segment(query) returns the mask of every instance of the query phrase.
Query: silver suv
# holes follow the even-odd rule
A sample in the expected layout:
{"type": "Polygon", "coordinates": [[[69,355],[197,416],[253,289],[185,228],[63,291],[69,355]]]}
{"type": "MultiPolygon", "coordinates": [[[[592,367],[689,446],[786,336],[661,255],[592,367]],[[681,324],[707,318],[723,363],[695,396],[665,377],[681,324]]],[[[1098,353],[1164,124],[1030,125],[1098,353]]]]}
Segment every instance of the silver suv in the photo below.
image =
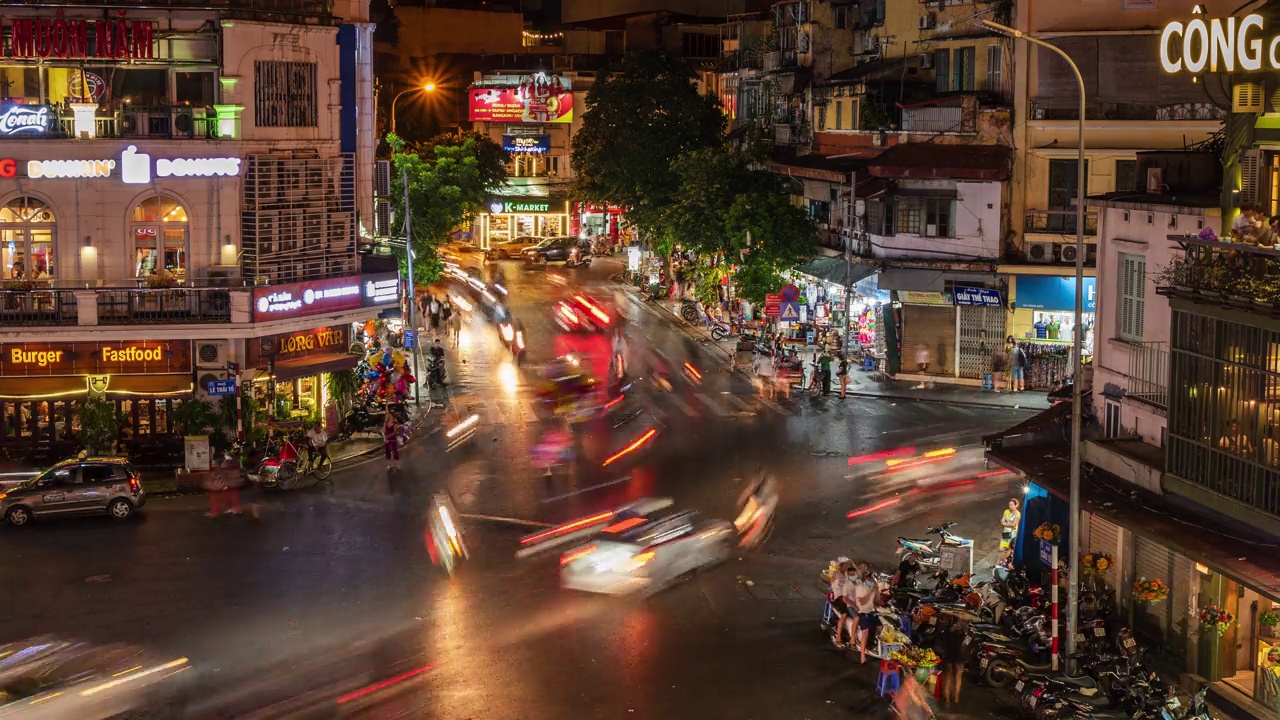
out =
{"type": "Polygon", "coordinates": [[[139,477],[123,458],[105,457],[92,457],[60,462],[34,478],[0,493],[0,515],[11,525],[24,526],[34,517],[105,513],[119,520],[128,519],[145,504],[146,496],[139,477]]]}

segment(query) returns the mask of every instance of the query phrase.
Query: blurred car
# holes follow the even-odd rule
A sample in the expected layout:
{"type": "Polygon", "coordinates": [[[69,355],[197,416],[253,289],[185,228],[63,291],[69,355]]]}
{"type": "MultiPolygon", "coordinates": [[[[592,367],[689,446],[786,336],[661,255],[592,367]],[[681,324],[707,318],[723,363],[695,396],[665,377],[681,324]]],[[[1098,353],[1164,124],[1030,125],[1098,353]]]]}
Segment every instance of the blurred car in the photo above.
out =
{"type": "Polygon", "coordinates": [[[95,720],[129,716],[144,709],[157,711],[178,695],[177,690],[167,679],[189,667],[186,658],[168,659],[129,645],[95,645],[90,643],[44,636],[7,644],[0,646],[0,720],[95,720]]]}
{"type": "Polygon", "coordinates": [[[604,303],[582,293],[575,293],[556,303],[552,308],[553,318],[557,325],[565,332],[601,332],[614,326],[614,315],[604,303]]]}
{"type": "Polygon", "coordinates": [[[119,520],[126,520],[146,504],[146,495],[139,476],[123,457],[88,457],[63,461],[16,487],[0,492],[0,516],[13,526],[27,525],[32,518],[85,514],[107,514],[119,520]]]}
{"type": "Polygon", "coordinates": [[[489,249],[485,254],[488,259],[508,259],[520,257],[524,251],[542,242],[544,238],[532,236],[520,236],[510,240],[492,242],[489,249]]]}
{"type": "Polygon", "coordinates": [[[601,529],[590,541],[563,554],[560,561],[562,584],[566,589],[616,595],[636,593],[650,594],[671,585],[682,576],[729,560],[736,540],[733,524],[721,520],[706,518],[691,510],[659,517],[623,517],[601,529]]]}
{"type": "Polygon", "coordinates": [[[525,261],[534,264],[544,264],[550,262],[564,262],[568,265],[573,264],[590,265],[591,257],[589,246],[581,239],[575,236],[566,236],[547,239],[531,247],[524,250],[521,254],[525,261]]]}

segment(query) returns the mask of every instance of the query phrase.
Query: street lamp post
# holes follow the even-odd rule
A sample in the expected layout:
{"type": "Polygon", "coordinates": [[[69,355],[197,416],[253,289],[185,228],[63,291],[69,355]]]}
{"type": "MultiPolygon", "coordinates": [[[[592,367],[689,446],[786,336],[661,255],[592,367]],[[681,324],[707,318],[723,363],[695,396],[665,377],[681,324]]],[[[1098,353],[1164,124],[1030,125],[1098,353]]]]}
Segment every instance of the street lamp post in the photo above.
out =
{"type": "Polygon", "coordinates": [[[437,89],[435,83],[427,83],[419,87],[412,87],[401,92],[395,95],[391,104],[390,115],[390,132],[394,134],[396,131],[396,116],[395,112],[396,102],[404,95],[411,92],[420,91],[431,93],[437,89]]]}
{"type": "Polygon", "coordinates": [[[1085,191],[1085,145],[1086,99],[1084,82],[1078,67],[1068,54],[1058,47],[1015,29],[987,20],[980,20],[981,24],[987,28],[1016,40],[1023,40],[1054,52],[1065,60],[1072,70],[1078,83],[1079,99],[1077,166],[1075,292],[1073,350],[1073,374],[1070,467],[1068,572],[1067,637],[1067,656],[1074,652],[1078,623],[1079,577],[1079,530],[1082,414],[1083,286],[1085,249],[1083,240],[1085,217],[1084,207],[1085,191]]]}

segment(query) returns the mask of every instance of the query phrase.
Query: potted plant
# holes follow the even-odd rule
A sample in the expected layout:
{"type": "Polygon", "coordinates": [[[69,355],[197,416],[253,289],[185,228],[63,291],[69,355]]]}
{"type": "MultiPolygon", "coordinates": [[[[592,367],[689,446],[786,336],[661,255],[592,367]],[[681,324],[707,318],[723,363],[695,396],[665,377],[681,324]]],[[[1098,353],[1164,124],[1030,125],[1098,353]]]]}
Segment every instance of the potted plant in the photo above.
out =
{"type": "Polygon", "coordinates": [[[113,402],[100,398],[91,398],[84,401],[76,412],[79,428],[74,432],[78,441],[91,454],[99,455],[115,453],[121,425],[123,421],[123,414],[118,412],[113,402]]]}
{"type": "Polygon", "coordinates": [[[1261,613],[1258,617],[1258,624],[1265,630],[1265,634],[1272,637],[1276,636],[1276,628],[1280,623],[1280,614],[1274,609],[1269,609],[1261,613]]]}
{"type": "Polygon", "coordinates": [[[166,289],[173,288],[179,285],[179,281],[176,277],[166,270],[162,269],[155,273],[146,277],[144,282],[147,288],[152,289],[166,289]]]}
{"type": "Polygon", "coordinates": [[[1037,527],[1033,532],[1033,536],[1037,538],[1053,544],[1057,543],[1061,534],[1061,529],[1060,525],[1046,522],[1037,527]]]}

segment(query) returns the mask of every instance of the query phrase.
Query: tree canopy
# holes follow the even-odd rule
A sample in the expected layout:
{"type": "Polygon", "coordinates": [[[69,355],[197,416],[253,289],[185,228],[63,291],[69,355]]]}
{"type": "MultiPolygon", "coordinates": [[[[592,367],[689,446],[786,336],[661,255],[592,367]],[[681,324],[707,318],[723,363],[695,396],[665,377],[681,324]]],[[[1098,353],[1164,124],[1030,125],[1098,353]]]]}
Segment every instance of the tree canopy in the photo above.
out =
{"type": "Polygon", "coordinates": [[[440,135],[419,146],[411,147],[394,134],[386,137],[393,150],[393,180],[392,205],[395,211],[393,235],[404,237],[404,195],[401,182],[404,172],[408,175],[415,282],[421,284],[432,282],[443,268],[435,249],[458,225],[474,218],[482,209],[485,202],[506,180],[507,153],[488,137],[475,133],[440,135]]]}
{"type": "Polygon", "coordinates": [[[588,93],[582,124],[573,138],[572,161],[576,175],[576,194],[584,200],[619,204],[629,208],[628,221],[646,231],[654,229],[657,214],[679,187],[669,172],[670,163],[682,154],[722,144],[726,121],[716,98],[699,94],[691,67],[658,51],[630,53],[597,80],[588,93]]]}

